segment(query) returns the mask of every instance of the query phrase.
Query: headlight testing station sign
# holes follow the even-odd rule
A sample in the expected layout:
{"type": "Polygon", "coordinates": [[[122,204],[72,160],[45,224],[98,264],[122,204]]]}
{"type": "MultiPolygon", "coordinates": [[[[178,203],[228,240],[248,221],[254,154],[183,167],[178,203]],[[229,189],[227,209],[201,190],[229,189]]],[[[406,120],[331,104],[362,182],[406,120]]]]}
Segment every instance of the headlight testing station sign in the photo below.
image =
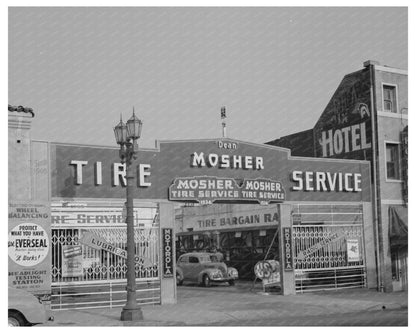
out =
{"type": "Polygon", "coordinates": [[[43,202],[14,202],[9,202],[8,235],[8,253],[9,259],[8,282],[11,287],[24,289],[35,294],[50,294],[51,288],[51,255],[50,228],[51,220],[49,203],[43,202]]]}

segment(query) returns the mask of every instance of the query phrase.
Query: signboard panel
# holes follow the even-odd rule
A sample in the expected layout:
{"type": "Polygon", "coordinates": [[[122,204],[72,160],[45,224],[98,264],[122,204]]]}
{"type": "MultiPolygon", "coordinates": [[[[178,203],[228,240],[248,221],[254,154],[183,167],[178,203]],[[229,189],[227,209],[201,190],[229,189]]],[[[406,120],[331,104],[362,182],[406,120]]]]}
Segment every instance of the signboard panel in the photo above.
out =
{"type": "Polygon", "coordinates": [[[62,247],[62,277],[78,277],[82,276],[83,272],[82,255],[82,246],[64,245],[62,247]]]}
{"type": "Polygon", "coordinates": [[[178,201],[191,201],[203,204],[211,204],[215,202],[240,201],[256,202],[267,205],[271,202],[282,202],[285,198],[285,192],[281,183],[270,179],[245,179],[239,187],[235,179],[229,178],[210,177],[204,176],[196,176],[198,177],[176,178],[173,183],[169,188],[169,200],[178,201]]]}
{"type": "Polygon", "coordinates": [[[171,228],[162,228],[163,260],[163,277],[173,277],[173,261],[174,263],[173,254],[173,229],[171,228]]]}
{"type": "Polygon", "coordinates": [[[51,246],[50,237],[51,233],[50,228],[51,221],[50,212],[50,206],[48,202],[16,201],[10,201],[9,206],[8,229],[8,263],[9,267],[8,278],[8,282],[11,287],[23,289],[37,295],[50,295],[51,291],[51,246]]]}
{"type": "Polygon", "coordinates": [[[360,260],[360,254],[359,243],[359,239],[347,239],[347,258],[349,263],[352,262],[359,262],[360,260]]]}
{"type": "Polygon", "coordinates": [[[294,268],[293,263],[293,257],[292,236],[292,231],[291,227],[283,227],[283,252],[284,270],[287,271],[293,271],[294,268]]]}
{"type": "MultiPolygon", "coordinates": [[[[157,149],[146,149],[139,151],[140,158],[133,162],[133,167],[137,181],[132,193],[136,199],[152,199],[191,200],[206,202],[213,201],[264,203],[287,201],[346,201],[355,202],[370,201],[370,164],[362,161],[350,161],[346,162],[307,158],[291,157],[288,150],[273,146],[248,143],[235,140],[214,140],[161,142],[157,149]],[[216,184],[214,189],[205,189],[208,180],[223,179],[224,184],[216,184]],[[180,180],[184,181],[190,178],[188,188],[178,188],[180,180]],[[199,179],[203,182],[196,183],[190,183],[199,179]],[[230,188],[219,188],[226,184],[230,188]],[[280,183],[281,190],[276,189],[280,183]],[[204,190],[209,190],[208,195],[204,190]],[[174,192],[181,190],[185,192],[174,192]]],[[[51,174],[52,198],[125,198],[125,166],[120,163],[117,149],[51,144],[51,174]]]]}
{"type": "Polygon", "coordinates": [[[370,113],[371,103],[370,86],[370,76],[367,70],[363,70],[349,75],[343,79],[314,128],[316,156],[323,157],[354,159],[360,159],[365,160],[371,158],[371,118],[370,113]]]}
{"type": "Polygon", "coordinates": [[[191,229],[194,231],[208,231],[237,229],[249,227],[276,227],[280,221],[280,215],[277,205],[262,206],[258,205],[233,205],[232,208],[219,205],[214,206],[204,206],[204,215],[194,214],[184,215],[182,218],[183,230],[191,229]]]}
{"type": "MultiPolygon", "coordinates": [[[[90,247],[97,250],[103,250],[120,257],[127,259],[127,250],[118,247],[113,245],[103,238],[91,232],[87,231],[82,231],[82,235],[79,241],[80,243],[90,247]]],[[[149,258],[140,256],[135,256],[135,261],[136,265],[147,267],[154,265],[149,258]]]]}

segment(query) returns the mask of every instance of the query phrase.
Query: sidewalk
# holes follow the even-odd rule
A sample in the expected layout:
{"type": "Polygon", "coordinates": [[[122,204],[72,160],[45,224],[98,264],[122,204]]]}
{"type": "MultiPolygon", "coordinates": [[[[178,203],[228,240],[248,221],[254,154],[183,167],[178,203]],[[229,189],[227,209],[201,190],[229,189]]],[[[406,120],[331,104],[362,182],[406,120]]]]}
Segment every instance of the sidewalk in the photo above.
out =
{"type": "Polygon", "coordinates": [[[208,289],[195,287],[178,288],[178,304],[172,304],[149,306],[142,306],[144,320],[139,322],[123,322],[119,320],[121,308],[103,309],[86,309],[62,311],[53,311],[54,321],[43,326],[194,326],[219,325],[223,322],[250,320],[257,321],[269,318],[282,318],[286,320],[291,317],[354,313],[366,311],[402,309],[407,309],[408,303],[407,292],[389,293],[381,293],[366,289],[354,289],[311,293],[287,296],[277,295],[263,295],[257,292],[250,292],[248,286],[240,286],[236,289],[224,288],[213,288],[208,289]]]}

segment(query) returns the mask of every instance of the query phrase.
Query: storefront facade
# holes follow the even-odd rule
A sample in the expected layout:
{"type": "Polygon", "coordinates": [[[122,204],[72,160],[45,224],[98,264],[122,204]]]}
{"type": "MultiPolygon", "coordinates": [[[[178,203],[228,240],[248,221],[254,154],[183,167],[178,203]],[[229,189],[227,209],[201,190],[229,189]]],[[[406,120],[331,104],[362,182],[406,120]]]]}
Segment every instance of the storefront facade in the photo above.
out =
{"type": "MultiPolygon", "coordinates": [[[[137,265],[136,276],[139,293],[139,304],[175,303],[176,299],[175,268],[174,259],[176,234],[183,239],[186,234],[192,235],[192,241],[198,241],[197,232],[217,236],[216,241],[229,255],[230,260],[239,260],[242,273],[247,272],[247,250],[262,256],[273,235],[278,240],[271,247],[274,256],[282,262],[282,281],[284,293],[291,294],[298,290],[303,291],[305,274],[312,275],[319,271],[315,278],[326,280],[331,275],[330,286],[348,283],[332,277],[347,269],[360,269],[358,286],[374,287],[376,282],[371,207],[370,168],[369,162],[292,157],[287,149],[229,139],[210,139],[206,140],[160,141],[154,149],[141,149],[133,166],[137,180],[134,189],[134,215],[137,265]],[[186,218],[175,224],[174,208],[184,203],[200,205],[194,209],[211,210],[206,218],[194,220],[186,218]],[[229,205],[236,205],[227,212],[229,205]]],[[[9,153],[14,155],[14,146],[24,144],[27,154],[13,157],[14,161],[27,165],[30,172],[26,193],[28,201],[41,201],[49,203],[51,217],[48,244],[50,250],[51,306],[55,309],[116,306],[123,305],[126,267],[125,263],[126,233],[123,210],[125,193],[125,166],[119,162],[118,149],[110,147],[65,144],[16,139],[15,135],[23,135],[21,129],[9,132],[9,153]]],[[[20,179],[14,169],[9,168],[9,203],[22,198],[20,179]]]]}
{"type": "Polygon", "coordinates": [[[371,173],[377,264],[378,268],[378,289],[388,291],[407,290],[407,219],[407,208],[408,186],[407,182],[408,94],[408,78],[406,70],[383,66],[374,61],[366,61],[363,69],[345,76],[313,128],[309,130],[292,134],[268,143],[292,149],[293,154],[299,156],[312,156],[316,157],[366,160],[371,162],[371,173]],[[304,145],[298,144],[305,136],[304,145]]]}

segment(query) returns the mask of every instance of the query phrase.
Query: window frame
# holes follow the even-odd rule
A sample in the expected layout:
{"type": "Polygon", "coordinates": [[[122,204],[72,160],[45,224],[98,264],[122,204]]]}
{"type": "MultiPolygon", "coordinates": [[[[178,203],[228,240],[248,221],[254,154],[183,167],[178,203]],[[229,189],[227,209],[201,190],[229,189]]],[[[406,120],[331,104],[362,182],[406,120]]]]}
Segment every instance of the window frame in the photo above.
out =
{"type": "Polygon", "coordinates": [[[383,82],[381,83],[382,107],[382,111],[387,113],[394,114],[399,114],[398,94],[398,86],[399,85],[390,83],[383,82]],[[394,88],[395,96],[395,111],[390,110],[386,110],[384,106],[385,102],[384,97],[384,88],[385,86],[394,88]]]}
{"type": "Polygon", "coordinates": [[[400,142],[394,141],[385,141],[384,144],[384,157],[385,176],[386,182],[402,182],[401,167],[401,155],[400,146],[401,146],[400,142]],[[389,145],[393,145],[397,146],[397,154],[398,158],[397,165],[398,178],[390,178],[388,177],[387,156],[387,146],[389,145]]]}
{"type": "Polygon", "coordinates": [[[199,264],[200,262],[199,258],[197,257],[199,256],[189,256],[189,264],[199,264]],[[197,261],[195,262],[191,261],[191,259],[196,259],[197,261]]]}

